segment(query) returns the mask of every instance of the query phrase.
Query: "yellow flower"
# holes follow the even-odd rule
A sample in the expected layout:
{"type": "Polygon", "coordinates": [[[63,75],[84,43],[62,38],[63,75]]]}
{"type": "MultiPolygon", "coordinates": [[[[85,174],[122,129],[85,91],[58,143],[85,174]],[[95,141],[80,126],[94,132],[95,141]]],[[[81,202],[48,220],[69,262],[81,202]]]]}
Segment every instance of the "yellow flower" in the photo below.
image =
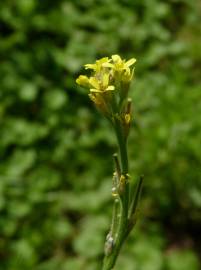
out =
{"type": "Polygon", "coordinates": [[[129,59],[131,60],[126,61],[122,59],[121,58],[119,55],[112,55],[112,59],[113,63],[107,62],[103,63],[102,66],[105,67],[111,68],[114,72],[118,72],[121,76],[121,79],[126,82],[132,81],[131,80],[133,76],[134,70],[133,68],[131,72],[130,66],[131,67],[136,61],[136,59],[134,58],[129,59]]]}
{"type": "Polygon", "coordinates": [[[95,78],[97,77],[90,77],[89,80],[90,85],[94,88],[90,88],[90,92],[101,93],[108,91],[112,91],[116,89],[115,88],[113,85],[109,85],[109,73],[103,73],[102,78],[100,79],[95,78]]]}
{"type": "Polygon", "coordinates": [[[105,73],[104,72],[101,79],[97,79],[96,77],[92,77],[88,78],[88,77],[84,75],[80,75],[76,80],[76,83],[81,86],[90,88],[90,92],[96,92],[103,93],[101,92],[111,91],[115,89],[116,88],[112,85],[108,85],[109,83],[109,74],[105,73]]]}
{"type": "MultiPolygon", "coordinates": [[[[97,60],[92,64],[86,64],[84,69],[90,69],[90,76],[81,75],[76,79],[76,83],[88,89],[89,89],[89,97],[93,102],[99,111],[100,111],[108,118],[113,122],[117,120],[121,124],[123,131],[125,137],[129,136],[128,135],[131,122],[131,101],[127,99],[130,83],[134,73],[134,68],[131,66],[136,62],[136,58],[132,58],[127,61],[123,59],[118,55],[112,55],[111,58],[105,57],[97,60]]],[[[121,184],[119,188],[122,189],[124,188],[124,174],[120,179],[121,184]]]]}
{"type": "Polygon", "coordinates": [[[112,59],[114,64],[113,63],[113,68],[117,71],[128,70],[130,66],[132,66],[136,61],[136,59],[135,58],[131,58],[131,59],[127,61],[120,59],[122,58],[118,55],[112,55],[112,59]]]}
{"type": "Polygon", "coordinates": [[[100,72],[101,68],[102,70],[103,64],[108,63],[111,61],[108,57],[103,57],[105,58],[102,58],[98,60],[96,60],[95,64],[87,64],[85,65],[85,69],[91,69],[95,71],[96,72],[100,72]]]}

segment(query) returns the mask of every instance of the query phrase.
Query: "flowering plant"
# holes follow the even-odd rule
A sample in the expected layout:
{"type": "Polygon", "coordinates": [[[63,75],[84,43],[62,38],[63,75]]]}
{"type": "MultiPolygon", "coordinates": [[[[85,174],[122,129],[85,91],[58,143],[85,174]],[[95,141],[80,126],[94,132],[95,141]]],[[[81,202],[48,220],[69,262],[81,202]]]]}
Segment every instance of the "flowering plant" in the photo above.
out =
{"type": "Polygon", "coordinates": [[[143,177],[140,177],[135,189],[134,194],[130,184],[131,179],[129,172],[127,149],[127,143],[132,117],[131,105],[132,101],[128,96],[130,84],[134,74],[134,68],[132,67],[136,61],[134,57],[127,61],[123,59],[118,55],[112,55],[112,58],[105,57],[96,61],[94,64],[86,64],[84,69],[90,69],[92,72],[90,77],[83,75],[79,76],[76,81],[79,85],[89,89],[89,96],[97,108],[110,122],[114,130],[117,140],[119,151],[119,156],[116,152],[113,156],[115,167],[115,171],[113,175],[112,188],[112,195],[114,199],[113,214],[110,230],[106,238],[105,247],[105,255],[103,263],[103,270],[109,270],[113,269],[123,243],[134,226],[136,222],[136,217],[139,199],[141,193],[143,177]]]}

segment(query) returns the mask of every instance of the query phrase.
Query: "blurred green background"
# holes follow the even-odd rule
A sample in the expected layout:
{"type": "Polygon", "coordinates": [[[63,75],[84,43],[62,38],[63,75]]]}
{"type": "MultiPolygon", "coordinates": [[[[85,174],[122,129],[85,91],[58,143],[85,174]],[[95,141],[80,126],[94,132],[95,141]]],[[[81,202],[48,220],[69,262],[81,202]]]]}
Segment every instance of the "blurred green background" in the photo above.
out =
{"type": "Polygon", "coordinates": [[[141,216],[136,228],[132,233],[121,254],[115,270],[200,270],[201,240],[200,232],[201,224],[201,63],[201,2],[194,0],[93,0],[75,1],[59,0],[5,0],[0,2],[0,176],[0,270],[94,270],[99,269],[103,254],[103,243],[110,224],[112,203],[111,195],[112,155],[116,148],[115,138],[106,120],[98,113],[89,99],[86,91],[75,85],[75,78],[81,73],[83,64],[93,62],[97,58],[118,53],[124,58],[137,57],[136,76],[130,94],[134,102],[134,118],[129,142],[130,172],[135,181],[140,174],[145,173],[145,181],[141,206],[141,216]]]}

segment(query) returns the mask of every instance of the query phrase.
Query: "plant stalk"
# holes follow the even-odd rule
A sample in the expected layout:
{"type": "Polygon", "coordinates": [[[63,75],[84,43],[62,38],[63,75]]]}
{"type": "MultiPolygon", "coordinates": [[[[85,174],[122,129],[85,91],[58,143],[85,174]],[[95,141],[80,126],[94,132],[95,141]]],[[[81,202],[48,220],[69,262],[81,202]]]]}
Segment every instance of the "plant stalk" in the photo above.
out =
{"type": "Polygon", "coordinates": [[[114,246],[110,254],[105,256],[102,270],[112,270],[115,264],[122,246],[126,238],[128,229],[128,215],[129,193],[129,185],[127,175],[128,177],[128,164],[127,145],[127,141],[123,134],[121,126],[118,120],[115,123],[115,131],[117,139],[120,156],[121,168],[121,175],[125,176],[125,185],[123,193],[121,196],[122,204],[120,215],[120,222],[119,227],[117,233],[117,238],[115,239],[114,246]]]}

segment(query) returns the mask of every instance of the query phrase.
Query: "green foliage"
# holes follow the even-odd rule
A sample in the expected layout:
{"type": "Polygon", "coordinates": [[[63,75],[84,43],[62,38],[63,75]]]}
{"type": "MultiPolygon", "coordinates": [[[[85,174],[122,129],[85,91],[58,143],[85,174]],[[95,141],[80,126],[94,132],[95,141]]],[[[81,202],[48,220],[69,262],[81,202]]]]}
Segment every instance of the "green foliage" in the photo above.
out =
{"type": "Polygon", "coordinates": [[[134,121],[129,143],[129,154],[131,158],[130,170],[136,177],[144,172],[145,180],[142,204],[142,220],[121,255],[117,269],[134,270],[170,270],[201,269],[198,255],[201,245],[198,235],[201,224],[201,173],[200,169],[201,159],[201,98],[200,75],[201,54],[200,7],[199,1],[175,0],[162,1],[158,0],[141,1],[123,0],[47,1],[22,0],[14,1],[6,0],[0,2],[0,53],[1,57],[0,74],[0,260],[0,270],[70,270],[77,269],[92,270],[97,269],[103,254],[103,244],[110,220],[111,200],[110,196],[112,167],[111,162],[116,143],[105,120],[97,113],[88,99],[86,92],[75,85],[75,80],[83,64],[93,62],[96,58],[117,53],[126,58],[136,57],[138,61],[136,67],[136,79],[131,90],[134,103],[134,121]]]}

